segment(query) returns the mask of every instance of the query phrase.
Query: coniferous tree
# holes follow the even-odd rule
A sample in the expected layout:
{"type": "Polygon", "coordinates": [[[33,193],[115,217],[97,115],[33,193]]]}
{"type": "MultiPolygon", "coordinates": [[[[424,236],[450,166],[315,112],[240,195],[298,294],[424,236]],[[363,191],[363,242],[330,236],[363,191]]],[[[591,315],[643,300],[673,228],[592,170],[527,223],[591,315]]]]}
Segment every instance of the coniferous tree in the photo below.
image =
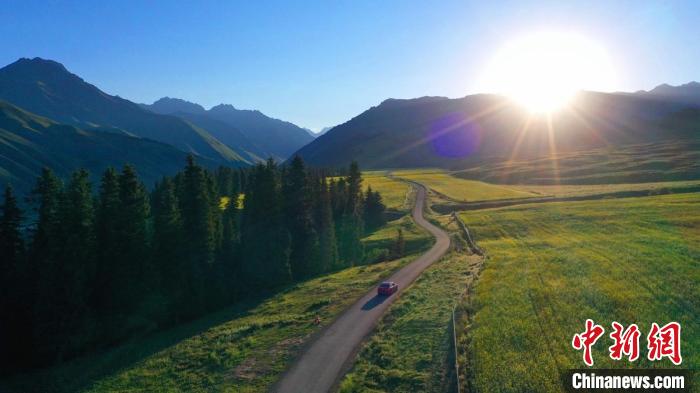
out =
{"type": "Polygon", "coordinates": [[[357,163],[353,162],[350,167],[348,175],[343,183],[338,184],[345,184],[344,207],[341,220],[339,242],[339,248],[341,259],[346,266],[351,266],[362,259],[364,253],[363,246],[360,240],[364,231],[364,225],[362,217],[362,178],[357,163]]]}
{"type": "Polygon", "coordinates": [[[289,264],[290,235],[284,225],[284,218],[282,210],[282,199],[276,166],[273,160],[268,160],[267,164],[258,164],[249,176],[243,212],[243,226],[241,242],[243,250],[242,266],[246,281],[250,285],[263,288],[268,288],[291,281],[291,272],[289,264]]]}
{"type": "Polygon", "coordinates": [[[382,198],[379,192],[373,192],[370,186],[368,186],[364,201],[364,220],[366,228],[372,230],[379,228],[386,223],[384,214],[386,207],[383,203],[382,198]]]}
{"type": "Polygon", "coordinates": [[[147,193],[144,186],[139,180],[135,170],[131,165],[125,165],[119,177],[120,212],[117,221],[117,238],[119,267],[114,278],[116,287],[120,292],[115,293],[118,310],[127,313],[134,311],[141,303],[145,294],[152,292],[154,283],[153,276],[154,270],[150,263],[148,222],[150,214],[150,208],[147,193]]]}
{"type": "Polygon", "coordinates": [[[60,283],[59,289],[55,294],[54,304],[60,312],[61,316],[56,331],[63,339],[65,353],[59,354],[68,356],[78,351],[94,339],[84,327],[90,323],[88,319],[92,317],[89,307],[89,299],[92,294],[96,268],[95,263],[95,236],[92,188],[87,170],[82,169],[73,173],[63,195],[60,208],[60,237],[61,245],[57,265],[55,280],[60,283]]]}
{"type": "Polygon", "coordinates": [[[194,162],[194,157],[190,155],[187,159],[187,163],[182,176],[182,188],[179,196],[184,230],[187,235],[185,240],[188,271],[187,272],[189,278],[186,290],[187,308],[187,314],[194,316],[205,307],[205,297],[206,281],[209,274],[210,265],[213,261],[215,250],[215,224],[212,218],[212,198],[210,186],[204,169],[194,162]]]}
{"type": "Polygon", "coordinates": [[[61,232],[60,217],[60,203],[63,191],[61,182],[50,169],[44,167],[30,198],[37,206],[37,221],[34,231],[31,246],[29,273],[34,291],[33,324],[34,358],[40,363],[47,363],[53,361],[58,354],[56,344],[65,341],[65,337],[61,337],[61,332],[57,329],[63,316],[58,303],[61,298],[62,284],[57,278],[59,274],[59,257],[61,232]]]}
{"type": "Polygon", "coordinates": [[[0,324],[0,352],[4,354],[0,359],[0,374],[17,368],[27,363],[29,359],[31,336],[26,328],[31,325],[31,293],[27,277],[24,242],[21,232],[22,214],[12,188],[9,184],[5,189],[0,222],[0,277],[0,315],[6,316],[0,324]]]}
{"type": "Polygon", "coordinates": [[[284,177],[283,196],[285,201],[284,210],[286,217],[286,225],[291,236],[290,265],[293,278],[299,280],[318,273],[322,270],[320,261],[318,236],[313,226],[312,209],[312,193],[310,181],[301,157],[295,155],[284,177]]]}
{"type": "Polygon", "coordinates": [[[392,248],[392,258],[394,259],[403,257],[405,254],[405,241],[403,231],[400,227],[397,231],[397,236],[392,248]]]}
{"type": "Polygon", "coordinates": [[[324,175],[321,179],[317,189],[315,200],[315,218],[317,231],[319,234],[319,248],[321,271],[327,272],[338,268],[338,260],[337,241],[335,233],[335,224],[333,220],[333,214],[329,189],[327,181],[324,175]]]}
{"type": "Polygon", "coordinates": [[[188,278],[184,255],[184,239],[182,222],[174,182],[169,178],[164,178],[156,187],[153,193],[153,220],[154,224],[153,243],[153,263],[159,279],[159,290],[167,300],[169,313],[173,320],[178,321],[183,317],[181,309],[186,302],[184,289],[187,285],[188,278]]]}

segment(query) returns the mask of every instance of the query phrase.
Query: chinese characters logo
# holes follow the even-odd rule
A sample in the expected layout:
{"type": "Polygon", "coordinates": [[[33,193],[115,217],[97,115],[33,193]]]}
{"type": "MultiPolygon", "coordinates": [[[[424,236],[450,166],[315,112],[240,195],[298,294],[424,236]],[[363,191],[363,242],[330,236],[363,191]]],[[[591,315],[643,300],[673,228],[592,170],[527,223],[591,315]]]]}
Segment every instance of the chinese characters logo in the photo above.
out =
{"type": "MultiPolygon", "coordinates": [[[[652,323],[647,339],[647,358],[651,361],[656,361],[667,358],[676,365],[680,365],[682,361],[680,343],[681,325],[676,322],[671,322],[661,327],[656,323],[652,323]]],[[[614,360],[621,360],[624,356],[631,362],[637,361],[640,355],[639,339],[641,335],[639,327],[635,324],[631,324],[626,328],[618,322],[612,322],[613,331],[609,336],[614,343],[608,348],[610,358],[614,360]]],[[[583,350],[583,361],[588,367],[593,366],[594,362],[591,350],[593,346],[605,334],[605,329],[600,325],[595,324],[593,320],[587,319],[584,331],[573,336],[572,343],[573,348],[577,350],[583,350]]]]}

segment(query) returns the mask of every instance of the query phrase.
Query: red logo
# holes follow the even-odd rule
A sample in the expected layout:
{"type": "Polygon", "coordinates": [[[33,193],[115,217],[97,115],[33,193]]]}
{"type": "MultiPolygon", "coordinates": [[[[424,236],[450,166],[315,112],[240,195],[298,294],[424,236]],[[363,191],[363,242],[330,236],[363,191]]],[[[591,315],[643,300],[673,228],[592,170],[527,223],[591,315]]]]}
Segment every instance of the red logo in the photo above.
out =
{"type": "Polygon", "coordinates": [[[614,331],[609,335],[614,341],[613,345],[609,347],[610,357],[615,360],[621,360],[623,355],[627,355],[630,362],[636,361],[639,357],[639,339],[640,333],[637,325],[635,324],[630,325],[625,331],[622,325],[616,322],[612,322],[614,331]]]}
{"type": "MultiPolygon", "coordinates": [[[[648,347],[647,358],[651,361],[658,361],[666,357],[676,365],[680,365],[682,361],[680,343],[681,325],[676,322],[671,322],[661,327],[656,323],[652,323],[650,332],[647,337],[648,347]]],[[[623,325],[613,320],[612,324],[613,332],[608,336],[613,340],[613,344],[608,348],[611,360],[621,360],[624,356],[632,363],[640,357],[639,340],[641,333],[636,324],[631,324],[625,329],[623,325]]],[[[585,331],[574,335],[572,341],[573,348],[577,350],[583,350],[583,360],[586,365],[593,367],[592,348],[603,335],[605,331],[603,327],[594,323],[592,319],[587,319],[585,331]]]]}
{"type": "Polygon", "coordinates": [[[667,357],[676,365],[681,364],[682,360],[680,349],[680,339],[681,327],[679,323],[675,322],[671,322],[660,328],[657,323],[652,323],[651,331],[647,337],[648,345],[648,359],[652,361],[661,359],[667,357]]]}
{"type": "Polygon", "coordinates": [[[583,357],[584,363],[589,366],[593,366],[593,362],[591,348],[603,334],[605,330],[602,326],[593,324],[595,323],[590,319],[586,319],[586,330],[579,334],[574,335],[572,342],[572,346],[578,350],[584,349],[583,357]]]}

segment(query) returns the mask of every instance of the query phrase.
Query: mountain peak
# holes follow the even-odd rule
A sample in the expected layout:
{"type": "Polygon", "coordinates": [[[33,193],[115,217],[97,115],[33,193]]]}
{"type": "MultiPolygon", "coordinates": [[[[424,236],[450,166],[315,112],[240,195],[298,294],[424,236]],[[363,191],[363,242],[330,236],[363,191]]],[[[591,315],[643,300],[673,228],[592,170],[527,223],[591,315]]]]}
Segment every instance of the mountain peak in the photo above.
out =
{"type": "Polygon", "coordinates": [[[69,71],[65,68],[63,64],[53,60],[45,59],[38,57],[32,58],[21,58],[3,68],[3,70],[10,71],[19,71],[40,72],[45,73],[49,72],[56,73],[69,73],[69,71]]]}
{"type": "Polygon", "coordinates": [[[197,114],[202,114],[206,112],[204,108],[200,105],[192,102],[177,98],[163,97],[156,101],[147,108],[157,113],[166,114],[173,114],[179,112],[197,114]]]}

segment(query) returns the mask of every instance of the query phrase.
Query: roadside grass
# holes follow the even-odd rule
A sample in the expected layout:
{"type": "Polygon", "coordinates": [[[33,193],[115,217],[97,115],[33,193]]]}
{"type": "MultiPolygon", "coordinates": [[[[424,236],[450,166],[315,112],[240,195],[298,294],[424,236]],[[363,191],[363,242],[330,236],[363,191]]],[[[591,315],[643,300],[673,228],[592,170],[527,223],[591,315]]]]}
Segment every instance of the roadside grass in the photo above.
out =
{"type": "Polygon", "coordinates": [[[570,346],[573,335],[584,330],[586,318],[592,319],[606,329],[605,335],[594,347],[595,368],[674,368],[669,359],[652,363],[646,359],[646,338],[652,322],[663,324],[676,320],[682,324],[681,350],[683,355],[682,368],[698,369],[700,362],[700,193],[648,197],[515,206],[507,208],[464,212],[459,215],[475,234],[477,242],[490,255],[471,297],[472,321],[467,330],[470,380],[478,392],[561,392],[560,371],[585,367],[581,353],[570,346]],[[642,333],[640,340],[640,359],[633,363],[611,360],[608,355],[612,320],[626,325],[637,323],[642,333]]]}
{"type": "Polygon", "coordinates": [[[427,269],[416,281],[391,307],[380,323],[375,332],[360,352],[351,371],[341,380],[340,393],[373,392],[447,392],[450,381],[448,377],[452,367],[449,362],[452,343],[452,337],[450,328],[452,308],[461,293],[465,291],[467,282],[471,280],[475,266],[479,261],[478,257],[455,253],[450,253],[427,269]]]}
{"type": "Polygon", "coordinates": [[[455,177],[442,170],[427,170],[419,170],[397,171],[393,172],[394,176],[418,182],[424,185],[434,191],[445,196],[450,199],[460,202],[482,201],[491,200],[535,197],[539,195],[530,192],[509,186],[491,184],[475,180],[468,180],[455,177]]]}
{"type": "Polygon", "coordinates": [[[606,184],[563,185],[512,185],[508,187],[543,196],[548,196],[561,197],[591,195],[612,193],[628,191],[634,191],[649,190],[652,194],[654,190],[671,189],[684,190],[682,189],[700,187],[700,180],[692,181],[680,181],[662,182],[640,183],[606,184]]]}
{"type": "Polygon", "coordinates": [[[432,243],[432,239],[425,230],[417,226],[409,215],[404,215],[403,217],[389,222],[382,228],[370,234],[363,239],[368,254],[372,253],[372,250],[390,250],[394,245],[397,240],[399,228],[403,233],[405,244],[405,252],[412,253],[425,249],[432,243]]]}
{"type": "Polygon", "coordinates": [[[258,299],[247,301],[174,328],[137,339],[106,352],[75,360],[57,367],[0,381],[0,392],[148,392],[157,391],[182,392],[264,392],[274,383],[307,339],[380,281],[414,259],[432,243],[429,235],[421,230],[407,217],[391,222],[384,228],[363,239],[369,251],[391,240],[397,226],[405,229],[406,238],[412,238],[415,253],[397,260],[354,267],[296,284],[268,296],[262,293],[258,299]],[[323,319],[320,327],[312,323],[317,314],[323,319]]]}

